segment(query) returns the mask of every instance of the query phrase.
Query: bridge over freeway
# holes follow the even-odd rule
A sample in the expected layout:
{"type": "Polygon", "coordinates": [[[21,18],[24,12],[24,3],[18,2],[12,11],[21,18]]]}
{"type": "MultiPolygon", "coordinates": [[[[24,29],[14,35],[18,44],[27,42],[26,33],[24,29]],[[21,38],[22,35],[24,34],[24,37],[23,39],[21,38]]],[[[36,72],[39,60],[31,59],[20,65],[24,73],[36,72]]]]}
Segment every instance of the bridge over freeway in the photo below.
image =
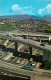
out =
{"type": "MultiPolygon", "coordinates": [[[[35,75],[39,75],[39,76],[46,76],[46,77],[49,76],[50,77],[51,76],[51,71],[44,71],[44,70],[41,70],[39,69],[39,70],[35,69],[33,71],[28,71],[28,70],[21,69],[21,66],[19,66],[15,64],[10,63],[0,60],[0,73],[1,71],[5,73],[8,73],[12,75],[16,75],[18,74],[22,76],[23,75],[24,76],[30,77],[30,80],[34,80],[34,77],[35,75]],[[47,72],[45,73],[45,72],[47,72]],[[46,73],[48,73],[46,74],[46,73]]],[[[45,80],[45,79],[44,79],[45,80]]]]}
{"type": "Polygon", "coordinates": [[[20,36],[26,35],[25,36],[37,37],[44,37],[49,39],[50,42],[51,38],[51,34],[40,33],[36,33],[26,32],[26,33],[24,32],[20,33],[22,32],[18,33],[14,34],[16,33],[13,34],[20,36]]]}
{"type": "MultiPolygon", "coordinates": [[[[44,46],[42,46],[41,43],[33,40],[30,40],[30,39],[24,39],[24,38],[20,37],[17,36],[17,37],[14,37],[14,36],[11,37],[11,36],[3,36],[3,35],[0,35],[0,39],[5,39],[5,40],[9,40],[15,42],[15,43],[21,43],[30,46],[31,49],[32,47],[38,48],[38,49],[45,51],[45,52],[50,52],[51,53],[51,45],[47,45],[46,43],[44,46]]],[[[32,50],[31,51],[32,52],[32,50]]],[[[17,45],[17,44],[16,44],[17,45]]],[[[17,47],[17,46],[16,47],[17,47]]]]}

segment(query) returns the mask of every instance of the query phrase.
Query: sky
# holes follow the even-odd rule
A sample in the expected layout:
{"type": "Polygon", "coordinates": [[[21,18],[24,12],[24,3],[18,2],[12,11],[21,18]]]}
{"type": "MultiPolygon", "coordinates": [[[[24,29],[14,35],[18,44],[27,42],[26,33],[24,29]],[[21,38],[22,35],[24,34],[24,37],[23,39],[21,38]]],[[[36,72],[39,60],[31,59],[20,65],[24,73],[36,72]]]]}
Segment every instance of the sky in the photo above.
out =
{"type": "Polygon", "coordinates": [[[0,16],[3,15],[8,15],[21,14],[26,14],[38,16],[43,16],[49,14],[51,14],[51,0],[0,0],[0,16]]]}

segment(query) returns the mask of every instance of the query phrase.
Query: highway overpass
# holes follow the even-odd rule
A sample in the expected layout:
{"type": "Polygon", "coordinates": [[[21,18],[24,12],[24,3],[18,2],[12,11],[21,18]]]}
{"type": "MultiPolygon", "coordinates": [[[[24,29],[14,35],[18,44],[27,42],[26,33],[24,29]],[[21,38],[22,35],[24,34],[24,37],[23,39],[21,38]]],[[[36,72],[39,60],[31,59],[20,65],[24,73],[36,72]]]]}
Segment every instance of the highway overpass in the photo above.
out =
{"type": "Polygon", "coordinates": [[[6,36],[0,35],[0,39],[3,39],[12,41],[18,44],[19,43],[20,43],[30,46],[28,47],[33,47],[37,48],[46,52],[51,52],[51,45],[44,44],[46,45],[42,46],[41,43],[33,40],[27,39],[21,38],[23,37],[20,37],[16,36],[18,37],[11,36],[13,37],[9,36],[6,36]]]}
{"type": "Polygon", "coordinates": [[[13,31],[15,32],[12,31],[10,32],[0,32],[1,36],[2,34],[5,35],[9,34],[8,35],[10,34],[11,35],[24,36],[25,35],[26,36],[37,37],[41,37],[48,38],[50,42],[51,38],[51,34],[38,32],[30,33],[32,32],[25,32],[27,33],[23,32],[19,32],[13,31]]]}

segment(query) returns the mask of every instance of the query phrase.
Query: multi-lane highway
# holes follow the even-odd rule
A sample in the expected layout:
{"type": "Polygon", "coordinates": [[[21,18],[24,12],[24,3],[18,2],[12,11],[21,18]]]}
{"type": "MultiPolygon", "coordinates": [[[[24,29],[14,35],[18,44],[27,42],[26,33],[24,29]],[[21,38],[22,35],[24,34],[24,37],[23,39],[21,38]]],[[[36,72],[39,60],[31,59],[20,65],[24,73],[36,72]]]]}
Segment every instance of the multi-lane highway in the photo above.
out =
{"type": "Polygon", "coordinates": [[[20,68],[23,66],[18,66],[18,65],[6,62],[0,60],[0,72],[2,69],[3,72],[7,72],[5,71],[10,72],[22,75],[29,76],[34,76],[35,74],[39,74],[40,75],[44,74],[45,71],[48,72],[46,73],[50,73],[49,76],[50,74],[51,76],[51,71],[46,71],[48,70],[43,71],[45,70],[37,69],[32,70],[34,71],[30,71],[23,69],[20,68]]]}
{"type": "Polygon", "coordinates": [[[33,74],[32,73],[30,70],[28,73],[28,70],[21,69],[22,66],[18,66],[18,65],[6,62],[0,60],[0,71],[2,69],[3,70],[11,72],[18,74],[25,75],[29,76],[33,74]]]}

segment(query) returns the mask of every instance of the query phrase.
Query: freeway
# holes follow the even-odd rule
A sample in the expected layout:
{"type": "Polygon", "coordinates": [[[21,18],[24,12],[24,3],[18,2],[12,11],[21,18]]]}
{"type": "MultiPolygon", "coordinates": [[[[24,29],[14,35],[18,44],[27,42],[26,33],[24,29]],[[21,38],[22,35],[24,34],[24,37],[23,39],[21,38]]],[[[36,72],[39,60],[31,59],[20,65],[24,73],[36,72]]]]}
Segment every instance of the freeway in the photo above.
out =
{"type": "Polygon", "coordinates": [[[51,34],[39,33],[35,32],[37,33],[25,32],[27,33],[23,32],[22,33],[18,33],[14,35],[20,36],[24,36],[24,35],[28,37],[28,36],[35,37],[41,37],[48,38],[49,42],[51,39],[51,34]]]}
{"type": "Polygon", "coordinates": [[[1,69],[4,70],[15,73],[19,74],[24,75],[30,76],[32,73],[33,72],[29,71],[29,75],[28,73],[27,75],[28,71],[20,68],[20,65],[18,68],[18,65],[14,64],[13,64],[6,62],[0,60],[0,71],[1,69]]]}
{"type": "Polygon", "coordinates": [[[44,34],[40,33],[34,33],[28,32],[30,33],[26,32],[28,33],[23,32],[22,33],[18,33],[14,35],[24,35],[35,36],[47,37],[51,37],[51,34],[46,34],[42,33],[44,34]]]}
{"type": "Polygon", "coordinates": [[[27,35],[32,36],[36,36],[39,37],[37,36],[46,37],[50,37],[51,39],[51,34],[47,33],[35,32],[34,33],[28,32],[15,32],[17,31],[13,32],[14,31],[10,32],[0,32],[0,35],[10,35],[8,34],[13,35],[18,35],[16,36],[25,35],[29,36],[27,35]]]}
{"type": "Polygon", "coordinates": [[[11,32],[0,32],[0,35],[4,35],[4,36],[7,35],[8,36],[9,35],[10,36],[14,35],[14,36],[27,36],[27,39],[29,35],[30,37],[40,37],[43,38],[44,40],[49,40],[49,41],[51,40],[51,34],[48,33],[34,32],[34,33],[31,33],[31,32],[17,32],[17,31],[11,31],[11,32]],[[44,39],[45,38],[45,39],[44,39]]]}
{"type": "Polygon", "coordinates": [[[46,51],[45,52],[49,51],[47,52],[51,52],[51,45],[49,45],[45,44],[44,46],[40,45],[41,43],[33,40],[27,39],[21,38],[23,37],[20,37],[16,36],[18,37],[11,36],[13,37],[9,36],[2,36],[4,35],[0,36],[0,39],[11,40],[11,41],[21,43],[29,46],[32,47],[38,48],[38,49],[46,51]]]}
{"type": "MultiPolygon", "coordinates": [[[[0,60],[0,71],[6,72],[10,72],[22,75],[29,76],[34,76],[36,74],[43,75],[45,71],[49,73],[51,76],[51,71],[46,70],[42,70],[38,69],[39,70],[35,69],[33,71],[29,71],[24,69],[21,69],[21,67],[15,64],[10,63],[0,60]]],[[[46,73],[45,75],[47,75],[46,73]]]]}

